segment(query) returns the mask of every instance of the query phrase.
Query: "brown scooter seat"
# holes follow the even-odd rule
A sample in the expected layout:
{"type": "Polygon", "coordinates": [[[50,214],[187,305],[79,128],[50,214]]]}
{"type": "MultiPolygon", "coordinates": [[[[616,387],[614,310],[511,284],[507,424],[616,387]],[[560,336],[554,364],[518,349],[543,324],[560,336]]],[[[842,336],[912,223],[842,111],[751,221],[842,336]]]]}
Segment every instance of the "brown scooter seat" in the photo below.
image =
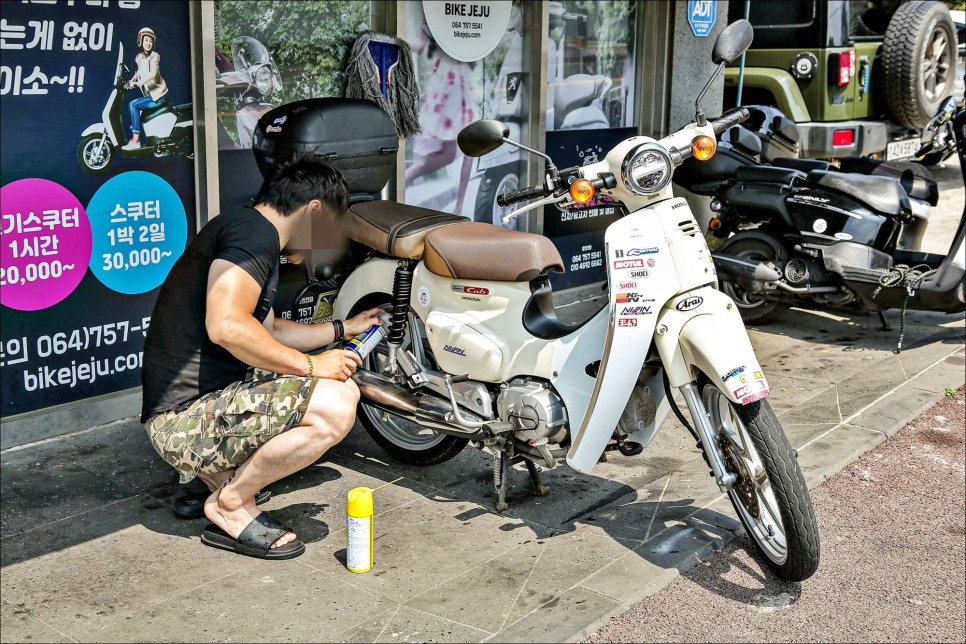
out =
{"type": "Polygon", "coordinates": [[[490,224],[470,222],[432,230],[426,237],[426,246],[423,259],[426,266],[433,274],[454,279],[503,281],[512,282],[529,281],[548,271],[564,272],[564,266],[559,252],[549,239],[540,235],[509,230],[490,224]]]}
{"type": "Polygon", "coordinates": [[[345,236],[354,241],[388,255],[404,259],[419,259],[423,256],[424,244],[427,234],[431,231],[451,224],[469,221],[466,217],[389,201],[367,201],[351,205],[342,218],[342,229],[345,236]]]}

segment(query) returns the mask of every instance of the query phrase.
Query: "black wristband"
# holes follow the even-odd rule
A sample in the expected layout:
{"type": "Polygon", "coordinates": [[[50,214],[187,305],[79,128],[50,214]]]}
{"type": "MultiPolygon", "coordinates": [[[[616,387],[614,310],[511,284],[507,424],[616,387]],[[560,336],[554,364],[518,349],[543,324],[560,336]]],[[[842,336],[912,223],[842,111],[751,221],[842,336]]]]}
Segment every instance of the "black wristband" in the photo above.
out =
{"type": "Polygon", "coordinates": [[[337,319],[332,320],[335,332],[334,342],[338,342],[343,340],[345,336],[344,325],[342,321],[337,319]]]}

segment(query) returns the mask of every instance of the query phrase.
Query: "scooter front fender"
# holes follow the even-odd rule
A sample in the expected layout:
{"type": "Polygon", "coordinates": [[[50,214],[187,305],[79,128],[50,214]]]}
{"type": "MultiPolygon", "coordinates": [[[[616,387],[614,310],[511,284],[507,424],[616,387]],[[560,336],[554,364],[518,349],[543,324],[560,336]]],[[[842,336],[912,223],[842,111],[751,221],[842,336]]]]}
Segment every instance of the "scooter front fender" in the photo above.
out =
{"type": "Polygon", "coordinates": [[[669,301],[660,315],[655,341],[671,385],[675,388],[683,386],[697,377],[692,368],[696,368],[721,387],[721,391],[734,403],[746,404],[768,396],[769,388],[738,311],[730,297],[710,287],[704,287],[679,296],[669,301]]]}
{"type": "Polygon", "coordinates": [[[340,289],[333,306],[333,314],[336,318],[343,319],[347,318],[357,302],[369,295],[375,293],[385,293],[391,295],[393,291],[393,282],[398,261],[377,258],[368,260],[352,271],[348,278],[340,289]]]}
{"type": "Polygon", "coordinates": [[[107,130],[102,123],[94,123],[86,128],[81,135],[82,138],[92,134],[102,134],[107,130]]]}

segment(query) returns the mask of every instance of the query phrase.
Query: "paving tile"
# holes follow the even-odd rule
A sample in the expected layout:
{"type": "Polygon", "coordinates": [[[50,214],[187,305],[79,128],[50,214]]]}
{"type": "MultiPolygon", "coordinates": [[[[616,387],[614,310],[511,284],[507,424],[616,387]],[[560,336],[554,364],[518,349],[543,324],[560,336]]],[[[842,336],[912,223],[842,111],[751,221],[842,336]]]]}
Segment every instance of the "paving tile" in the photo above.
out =
{"type": "Polygon", "coordinates": [[[954,328],[944,329],[933,336],[930,341],[907,345],[898,356],[907,376],[912,377],[946,356],[966,341],[966,331],[962,321],[954,328]]]}
{"type": "Polygon", "coordinates": [[[798,448],[798,461],[806,481],[811,488],[828,479],[862,454],[876,446],[886,438],[885,433],[847,424],[839,427],[805,446],[798,448]]]}
{"type": "Polygon", "coordinates": [[[403,606],[398,606],[369,620],[365,625],[340,636],[337,640],[352,643],[389,642],[396,644],[402,644],[412,642],[482,642],[493,634],[403,606]]]}
{"type": "Polygon", "coordinates": [[[917,389],[937,395],[942,395],[946,388],[958,389],[966,380],[965,361],[962,352],[948,357],[938,364],[930,368],[907,383],[907,387],[917,389]]]}
{"type": "Polygon", "coordinates": [[[600,569],[628,553],[639,542],[623,542],[607,536],[583,530],[554,536],[520,547],[542,549],[508,615],[507,624],[514,622],[558,597],[600,569]]]}
{"type": "Polygon", "coordinates": [[[843,419],[851,416],[897,387],[905,381],[902,368],[897,356],[893,355],[875,364],[874,368],[852,376],[839,382],[837,386],[839,403],[843,419]]]}
{"type": "Polygon", "coordinates": [[[490,641],[501,642],[552,642],[563,641],[583,628],[589,623],[602,617],[619,606],[619,602],[582,588],[574,588],[549,602],[492,637],[490,641]]]}
{"type": "Polygon", "coordinates": [[[792,447],[795,448],[806,443],[813,438],[832,429],[839,423],[796,424],[790,424],[781,419],[782,427],[792,447]]]}
{"type": "Polygon", "coordinates": [[[415,593],[435,586],[463,574],[481,562],[497,557],[536,537],[535,531],[524,522],[490,512],[475,504],[452,498],[420,499],[406,506],[382,513],[375,517],[374,569],[366,574],[349,573],[345,568],[346,536],[341,526],[315,545],[301,558],[305,563],[371,592],[402,603],[415,593]]]}
{"type": "Polygon", "coordinates": [[[924,405],[936,400],[939,394],[923,390],[913,385],[911,380],[908,386],[904,386],[850,420],[850,424],[872,430],[891,434],[898,430],[901,423],[909,420],[911,416],[921,410],[924,405]]]}
{"type": "Polygon", "coordinates": [[[161,601],[95,626],[84,634],[83,641],[114,642],[147,641],[249,641],[330,642],[339,634],[366,622],[370,613],[380,613],[391,607],[392,602],[300,563],[299,559],[280,561],[248,560],[254,563],[250,567],[200,586],[183,585],[176,593],[171,593],[161,601]]]}
{"type": "Polygon", "coordinates": [[[102,474],[96,474],[77,464],[70,453],[59,453],[51,448],[41,450],[24,450],[4,455],[0,480],[0,537],[5,538],[29,529],[116,503],[136,495],[137,491],[102,474]]]}
{"type": "Polygon", "coordinates": [[[32,615],[22,606],[3,600],[0,604],[0,620],[3,626],[0,630],[0,643],[45,642],[68,642],[73,641],[62,633],[51,627],[32,615]]]}
{"type": "Polygon", "coordinates": [[[163,600],[175,593],[209,582],[214,574],[225,575],[251,566],[254,560],[203,546],[197,537],[201,530],[195,522],[177,521],[169,512],[145,509],[138,500],[128,500],[4,539],[2,543],[3,574],[0,582],[3,598],[37,615],[53,627],[75,638],[99,624],[163,600]]]}
{"type": "Polygon", "coordinates": [[[842,421],[838,391],[835,386],[831,386],[817,392],[814,396],[806,400],[798,406],[784,413],[777,413],[779,419],[783,426],[792,425],[831,423],[835,424],[842,421]]]}

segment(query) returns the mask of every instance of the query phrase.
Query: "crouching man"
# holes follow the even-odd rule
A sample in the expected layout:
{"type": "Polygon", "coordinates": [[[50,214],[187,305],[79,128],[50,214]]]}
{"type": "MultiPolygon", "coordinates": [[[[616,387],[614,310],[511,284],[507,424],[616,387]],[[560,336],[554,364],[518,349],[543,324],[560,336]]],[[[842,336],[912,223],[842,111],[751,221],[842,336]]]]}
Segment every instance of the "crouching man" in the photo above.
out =
{"type": "Polygon", "coordinates": [[[381,309],[372,309],[347,320],[311,325],[275,318],[272,308],[278,282],[280,254],[291,248],[307,225],[329,226],[347,206],[347,184],[340,172],[316,156],[301,156],[277,165],[261,187],[253,205],[221,214],[204,226],[169,273],[156,302],[144,348],[142,421],[151,443],[163,459],[178,470],[183,484],[198,476],[211,490],[202,511],[211,522],[200,538],[205,545],[267,559],[287,559],[301,555],[305,547],[294,532],[257,508],[256,495],[266,486],[313,463],[345,436],[354,423],[359,391],[351,378],[360,361],[354,352],[338,349],[312,355],[312,350],[355,335],[380,322],[381,309]]]}

